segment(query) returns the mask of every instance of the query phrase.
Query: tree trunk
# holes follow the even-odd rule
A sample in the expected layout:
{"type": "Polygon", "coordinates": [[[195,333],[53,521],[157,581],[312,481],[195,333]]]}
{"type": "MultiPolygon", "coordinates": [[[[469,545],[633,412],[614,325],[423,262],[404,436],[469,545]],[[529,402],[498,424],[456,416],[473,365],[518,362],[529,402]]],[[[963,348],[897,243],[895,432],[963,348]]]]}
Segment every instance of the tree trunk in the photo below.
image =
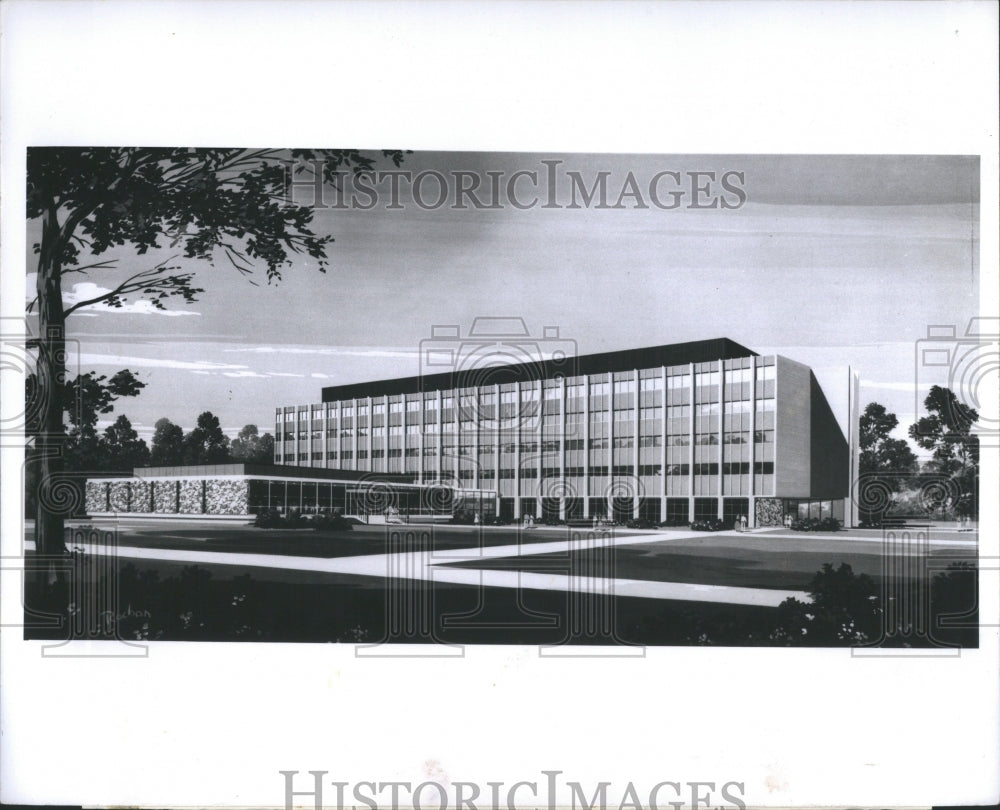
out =
{"type": "MultiPolygon", "coordinates": [[[[37,278],[37,298],[39,309],[39,345],[37,365],[40,411],[35,446],[38,463],[38,480],[35,533],[36,554],[53,557],[65,553],[64,530],[64,516],[54,493],[61,488],[59,480],[64,468],[63,394],[66,375],[66,347],[65,324],[61,287],[61,250],[59,226],[54,205],[44,213],[42,236],[37,278]]],[[[55,560],[48,560],[46,576],[50,584],[55,578],[55,560]]]]}

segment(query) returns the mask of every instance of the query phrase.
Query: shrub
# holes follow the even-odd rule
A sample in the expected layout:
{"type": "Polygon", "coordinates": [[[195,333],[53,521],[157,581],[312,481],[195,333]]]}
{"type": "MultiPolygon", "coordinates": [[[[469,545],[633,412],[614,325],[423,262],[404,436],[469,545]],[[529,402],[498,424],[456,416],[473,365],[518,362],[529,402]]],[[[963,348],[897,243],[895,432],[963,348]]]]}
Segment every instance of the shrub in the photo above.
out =
{"type": "Polygon", "coordinates": [[[257,512],[254,521],[254,526],[260,528],[278,528],[282,523],[282,517],[279,511],[270,507],[257,512]]]}
{"type": "Polygon", "coordinates": [[[351,521],[347,520],[343,515],[331,513],[321,513],[314,516],[310,521],[312,528],[317,531],[350,531],[353,527],[351,521]]]}
{"type": "Polygon", "coordinates": [[[867,574],[855,574],[849,564],[841,564],[837,569],[827,562],[811,581],[808,591],[814,601],[805,604],[793,598],[786,599],[779,607],[777,623],[770,635],[771,642],[808,646],[834,646],[862,644],[880,639],[882,627],[882,608],[877,584],[867,574]]]}
{"type": "Polygon", "coordinates": [[[475,522],[476,513],[472,510],[468,509],[460,509],[455,512],[449,521],[450,524],[459,525],[473,525],[475,522]]]}
{"type": "Polygon", "coordinates": [[[792,521],[791,528],[796,531],[839,531],[842,527],[838,519],[832,517],[820,518],[797,519],[792,521]]]}
{"type": "Polygon", "coordinates": [[[698,521],[691,523],[691,529],[697,531],[706,531],[715,532],[725,530],[726,526],[722,521],[716,518],[709,518],[709,519],[698,521]]]}
{"type": "MultiPolygon", "coordinates": [[[[283,515],[277,509],[270,508],[261,510],[255,515],[254,527],[267,529],[280,528],[302,528],[312,525],[317,528],[327,528],[332,527],[324,523],[317,527],[316,520],[325,520],[325,515],[319,515],[308,517],[300,513],[297,509],[289,510],[288,515],[283,515]]],[[[344,521],[349,529],[350,524],[344,521]]]]}

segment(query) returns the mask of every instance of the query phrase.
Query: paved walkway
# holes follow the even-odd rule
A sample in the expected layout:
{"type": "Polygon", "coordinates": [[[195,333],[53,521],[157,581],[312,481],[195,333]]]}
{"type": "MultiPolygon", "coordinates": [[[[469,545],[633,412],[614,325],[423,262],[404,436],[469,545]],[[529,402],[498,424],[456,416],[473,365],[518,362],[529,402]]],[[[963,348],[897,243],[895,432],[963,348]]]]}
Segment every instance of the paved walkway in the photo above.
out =
{"type": "MultiPolygon", "coordinates": [[[[118,545],[117,552],[121,557],[191,564],[242,566],[303,571],[385,579],[430,581],[477,587],[485,586],[518,589],[551,590],[653,599],[692,601],[761,606],[776,606],[789,597],[809,602],[809,595],[801,591],[576,575],[569,564],[571,553],[634,544],[685,542],[710,538],[712,534],[674,529],[661,531],[595,530],[583,529],[566,534],[562,527],[563,538],[545,541],[531,529],[532,542],[489,547],[408,551],[394,554],[377,553],[345,557],[324,558],[273,554],[118,545]],[[557,559],[552,572],[478,569],[467,565],[475,560],[566,554],[566,566],[561,570],[557,559]],[[467,567],[455,568],[447,564],[465,562],[467,567]]],[[[788,533],[795,538],[850,543],[884,543],[882,536],[858,536],[845,532],[836,534],[788,533]]],[[[933,538],[928,541],[931,546],[977,547],[975,538],[933,538]]],[[[101,553],[101,548],[85,544],[73,546],[90,554],[101,553]]],[[[755,540],[763,540],[767,536],[758,530],[752,533],[755,540]]],[[[25,547],[32,550],[35,544],[28,540],[25,547]]],[[[741,537],[733,533],[721,533],[728,537],[741,537]]]]}
{"type": "MultiPolygon", "coordinates": [[[[775,607],[790,596],[808,602],[809,595],[801,591],[583,576],[555,571],[551,573],[447,567],[447,563],[559,553],[566,553],[569,570],[569,553],[614,546],[672,540],[687,540],[706,536],[699,532],[686,532],[619,534],[583,531],[578,538],[481,548],[440,551],[418,551],[333,558],[293,557],[282,555],[140,547],[121,545],[117,547],[118,555],[126,558],[209,565],[238,565],[388,579],[421,580],[478,587],[547,590],[629,597],[775,607]]],[[[87,544],[75,544],[74,548],[90,554],[102,554],[102,548],[87,544]]],[[[33,543],[27,540],[26,547],[33,550],[33,543]]]]}

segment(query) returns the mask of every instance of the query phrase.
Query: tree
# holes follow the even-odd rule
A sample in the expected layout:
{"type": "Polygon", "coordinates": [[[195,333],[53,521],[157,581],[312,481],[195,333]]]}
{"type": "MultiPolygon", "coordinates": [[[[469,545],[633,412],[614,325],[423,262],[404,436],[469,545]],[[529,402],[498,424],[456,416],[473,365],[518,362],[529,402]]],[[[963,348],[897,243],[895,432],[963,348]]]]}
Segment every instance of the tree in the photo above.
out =
{"type": "Polygon", "coordinates": [[[960,402],[955,394],[949,389],[933,385],[924,401],[924,407],[928,413],[909,428],[909,436],[922,448],[933,451],[932,457],[925,467],[928,471],[945,476],[952,482],[958,494],[951,505],[958,514],[965,517],[977,517],[978,508],[979,439],[972,431],[979,418],[978,412],[960,402]]]}
{"type": "Polygon", "coordinates": [[[183,446],[184,436],[182,428],[166,418],[161,418],[155,424],[151,452],[151,464],[158,466],[175,466],[183,463],[183,446]]]}
{"type": "Polygon", "coordinates": [[[868,482],[878,480],[894,491],[899,491],[905,484],[908,476],[914,475],[919,469],[918,459],[905,440],[891,438],[889,434],[898,426],[898,417],[893,413],[887,412],[885,406],[874,402],[868,404],[860,418],[859,427],[859,445],[860,449],[859,470],[868,482]]]}
{"type": "Polygon", "coordinates": [[[184,437],[182,454],[183,464],[213,464],[224,463],[230,460],[229,445],[229,440],[222,430],[218,417],[207,411],[200,414],[197,420],[196,427],[184,437]]]}
{"type": "Polygon", "coordinates": [[[136,397],[145,386],[129,369],[116,372],[109,380],[105,375],[98,376],[92,373],[80,374],[67,388],[63,397],[64,403],[74,405],[66,409],[66,416],[69,426],[64,452],[66,469],[78,471],[97,469],[107,469],[107,458],[102,452],[97,426],[100,416],[111,413],[117,400],[123,397],[136,397]]]}
{"type": "Polygon", "coordinates": [[[84,503],[84,473],[109,469],[97,426],[100,416],[111,413],[118,398],[137,396],[145,385],[127,368],[109,378],[91,373],[82,374],[61,386],[60,398],[64,411],[62,466],[59,474],[42,477],[40,451],[36,446],[45,404],[40,398],[45,394],[35,374],[29,374],[26,379],[26,437],[29,442],[25,457],[25,514],[37,513],[40,504],[39,491],[41,487],[72,487],[77,493],[76,498],[65,498],[65,503],[84,503]]]}
{"type": "Polygon", "coordinates": [[[896,415],[888,412],[884,406],[873,401],[867,405],[860,418],[859,427],[859,445],[862,450],[867,450],[875,447],[881,441],[887,438],[891,432],[898,426],[898,419],[896,415]]]}
{"type": "Polygon", "coordinates": [[[260,436],[256,425],[248,424],[241,429],[236,439],[231,442],[230,449],[231,455],[234,461],[249,463],[269,464],[273,462],[274,450],[274,439],[268,432],[260,436]]]}
{"type": "MultiPolygon", "coordinates": [[[[212,263],[217,256],[224,257],[241,275],[250,276],[261,266],[269,283],[280,281],[283,268],[300,255],[310,256],[325,273],[326,251],[333,237],[312,232],[313,208],[291,202],[293,177],[311,171],[317,182],[338,184],[347,171],[358,173],[370,170],[375,162],[355,150],[250,150],[234,149],[34,147],[28,150],[26,212],[28,219],[40,222],[35,296],[27,308],[38,313],[38,337],[28,341],[28,348],[37,350],[36,371],[45,406],[33,445],[40,464],[41,487],[63,469],[63,380],[66,373],[66,321],[75,311],[98,304],[120,308],[131,298],[143,299],[160,309],[172,297],[191,303],[202,290],[194,284],[194,273],[174,263],[178,257],[212,263]],[[63,280],[71,274],[90,275],[113,276],[91,298],[64,303],[63,280]],[[122,277],[108,251],[131,248],[138,263],[151,251],[165,247],[176,250],[178,255],[142,267],[133,263],[122,277]]],[[[36,512],[36,549],[41,555],[64,552],[62,513],[44,508],[40,499],[36,512]]],[[[397,166],[402,161],[402,151],[385,151],[397,166]]]]}
{"type": "Polygon", "coordinates": [[[126,471],[138,467],[146,466],[150,459],[150,451],[144,440],[140,438],[128,419],[125,415],[120,415],[114,423],[106,429],[101,441],[100,451],[108,469],[126,471]]]}

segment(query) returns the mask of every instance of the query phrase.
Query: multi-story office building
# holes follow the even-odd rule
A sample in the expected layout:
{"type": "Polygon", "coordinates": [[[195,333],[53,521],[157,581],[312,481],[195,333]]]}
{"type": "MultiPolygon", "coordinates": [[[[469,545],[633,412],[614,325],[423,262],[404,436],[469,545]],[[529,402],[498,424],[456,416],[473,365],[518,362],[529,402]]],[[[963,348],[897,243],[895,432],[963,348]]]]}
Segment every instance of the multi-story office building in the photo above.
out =
{"type": "Polygon", "coordinates": [[[635,517],[682,522],[716,516],[730,522],[746,516],[750,525],[778,525],[788,513],[844,518],[850,486],[858,407],[853,387],[847,397],[848,417],[839,421],[810,368],[781,356],[762,356],[726,338],[613,352],[500,365],[482,365],[439,373],[323,388],[321,403],[276,409],[276,464],[413,475],[418,483],[448,482],[465,489],[496,490],[496,511],[507,517],[552,515],[562,518],[635,517]]]}

